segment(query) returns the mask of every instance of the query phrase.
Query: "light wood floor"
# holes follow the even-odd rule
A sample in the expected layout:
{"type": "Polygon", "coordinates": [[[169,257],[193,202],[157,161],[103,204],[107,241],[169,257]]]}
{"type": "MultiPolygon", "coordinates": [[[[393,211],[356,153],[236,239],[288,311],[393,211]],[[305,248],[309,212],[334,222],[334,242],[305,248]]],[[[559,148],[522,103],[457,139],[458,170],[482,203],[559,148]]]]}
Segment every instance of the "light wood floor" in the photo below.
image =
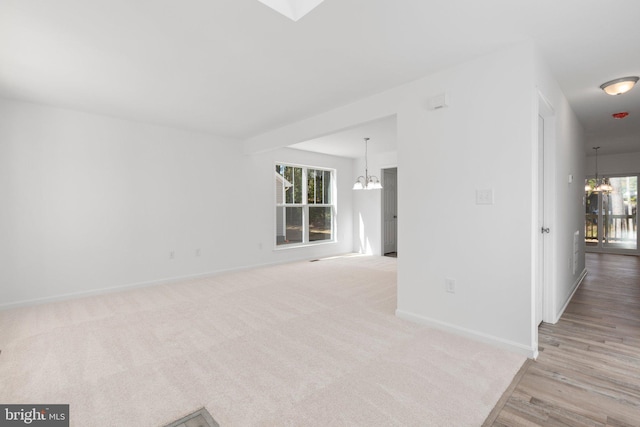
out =
{"type": "Polygon", "coordinates": [[[598,426],[615,427],[640,426],[640,257],[603,254],[587,254],[587,275],[559,322],[554,325],[543,323],[539,329],[540,354],[537,360],[526,362],[501,400],[485,422],[483,426],[598,426]]]}

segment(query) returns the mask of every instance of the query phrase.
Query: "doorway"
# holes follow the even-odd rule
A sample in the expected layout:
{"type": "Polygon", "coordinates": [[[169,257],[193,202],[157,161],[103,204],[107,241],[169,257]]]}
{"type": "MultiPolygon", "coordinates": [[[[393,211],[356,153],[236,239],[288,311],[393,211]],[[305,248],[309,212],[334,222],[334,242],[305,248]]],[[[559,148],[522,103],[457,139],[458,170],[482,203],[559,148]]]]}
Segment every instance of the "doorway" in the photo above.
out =
{"type": "Polygon", "coordinates": [[[550,231],[545,221],[545,140],[544,136],[545,130],[545,122],[543,117],[539,115],[538,118],[538,219],[540,232],[538,236],[537,273],[536,287],[535,316],[535,325],[538,326],[543,320],[544,289],[545,273],[545,244],[546,240],[545,237],[550,231]]]}
{"type": "Polygon", "coordinates": [[[382,169],[382,247],[382,253],[386,256],[397,257],[397,192],[397,167],[382,169]]]}
{"type": "Polygon", "coordinates": [[[538,343],[538,327],[542,321],[554,322],[556,307],[554,278],[555,264],[553,255],[554,249],[557,245],[554,227],[556,215],[551,207],[556,196],[554,171],[555,165],[555,113],[553,105],[538,91],[537,152],[537,205],[536,214],[537,220],[534,224],[536,233],[538,237],[535,241],[534,258],[534,279],[533,283],[534,297],[532,301],[531,323],[532,327],[533,344],[537,349],[538,343]]]}
{"type": "Polygon", "coordinates": [[[605,252],[628,251],[636,251],[638,247],[637,218],[637,195],[638,175],[628,175],[624,176],[604,176],[599,183],[595,178],[587,178],[585,184],[585,244],[588,250],[605,252]],[[607,190],[601,190],[600,183],[607,184],[607,190]]]}

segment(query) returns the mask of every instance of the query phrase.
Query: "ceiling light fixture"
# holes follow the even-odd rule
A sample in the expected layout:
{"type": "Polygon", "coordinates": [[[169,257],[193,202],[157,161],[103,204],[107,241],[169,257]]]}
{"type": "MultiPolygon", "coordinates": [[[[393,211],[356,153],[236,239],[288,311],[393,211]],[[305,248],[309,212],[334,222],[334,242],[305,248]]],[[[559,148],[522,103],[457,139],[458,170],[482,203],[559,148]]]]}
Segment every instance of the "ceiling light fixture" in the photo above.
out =
{"type": "Polygon", "coordinates": [[[585,191],[598,192],[604,192],[604,193],[612,191],[613,187],[608,183],[608,179],[604,178],[601,180],[598,179],[598,151],[601,147],[591,147],[596,151],[595,168],[595,179],[594,186],[592,186],[588,179],[585,187],[585,191]]]}
{"type": "Polygon", "coordinates": [[[361,190],[382,189],[382,185],[377,177],[368,175],[368,141],[371,139],[367,137],[364,138],[365,144],[365,176],[359,176],[353,186],[353,190],[361,190]]]}
{"type": "Polygon", "coordinates": [[[325,0],[257,0],[259,1],[277,12],[289,18],[294,21],[297,21],[323,2],[325,0]]]}
{"type": "Polygon", "coordinates": [[[600,88],[606,93],[610,95],[618,95],[623,94],[631,90],[639,79],[639,77],[635,76],[630,76],[609,81],[601,85],[600,88]]]}

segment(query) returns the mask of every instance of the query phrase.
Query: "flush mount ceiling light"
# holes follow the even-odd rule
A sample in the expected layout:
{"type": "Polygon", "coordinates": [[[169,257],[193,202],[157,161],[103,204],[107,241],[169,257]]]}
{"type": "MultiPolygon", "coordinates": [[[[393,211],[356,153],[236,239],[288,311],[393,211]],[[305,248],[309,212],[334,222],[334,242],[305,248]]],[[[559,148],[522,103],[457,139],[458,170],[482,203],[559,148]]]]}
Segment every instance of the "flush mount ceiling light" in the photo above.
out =
{"type": "Polygon", "coordinates": [[[325,0],[257,0],[259,1],[272,9],[293,20],[293,21],[297,21],[323,2],[325,0]]]}
{"type": "Polygon", "coordinates": [[[619,95],[627,92],[633,88],[635,84],[640,78],[636,76],[630,76],[609,81],[601,85],[600,88],[606,93],[610,95],[619,95]]]}
{"type": "Polygon", "coordinates": [[[377,177],[368,175],[368,159],[367,161],[368,154],[367,150],[369,138],[364,138],[365,144],[365,175],[357,178],[352,189],[355,190],[361,190],[382,189],[382,185],[377,177]]]}

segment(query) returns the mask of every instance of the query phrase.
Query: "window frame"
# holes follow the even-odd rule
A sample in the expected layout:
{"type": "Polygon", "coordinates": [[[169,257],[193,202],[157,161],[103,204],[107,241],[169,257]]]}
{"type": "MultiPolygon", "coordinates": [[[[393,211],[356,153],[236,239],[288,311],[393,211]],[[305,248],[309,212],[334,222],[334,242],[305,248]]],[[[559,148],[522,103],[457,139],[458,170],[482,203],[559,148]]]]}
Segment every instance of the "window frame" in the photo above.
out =
{"type": "Polygon", "coordinates": [[[337,239],[337,190],[336,179],[337,173],[336,169],[328,167],[306,165],[287,162],[274,162],[274,166],[272,170],[279,174],[277,167],[282,166],[302,169],[302,190],[301,203],[287,203],[285,193],[283,193],[282,202],[278,202],[277,188],[274,188],[273,200],[275,207],[275,212],[273,236],[274,240],[274,250],[280,250],[336,243],[337,239]],[[297,207],[302,208],[302,241],[293,243],[278,243],[278,209],[289,207],[297,207]],[[331,208],[331,238],[327,239],[311,241],[310,238],[309,207],[331,208]],[[309,203],[308,198],[308,178],[310,170],[317,171],[329,172],[331,177],[331,182],[329,188],[329,195],[330,203],[309,203]]]}

